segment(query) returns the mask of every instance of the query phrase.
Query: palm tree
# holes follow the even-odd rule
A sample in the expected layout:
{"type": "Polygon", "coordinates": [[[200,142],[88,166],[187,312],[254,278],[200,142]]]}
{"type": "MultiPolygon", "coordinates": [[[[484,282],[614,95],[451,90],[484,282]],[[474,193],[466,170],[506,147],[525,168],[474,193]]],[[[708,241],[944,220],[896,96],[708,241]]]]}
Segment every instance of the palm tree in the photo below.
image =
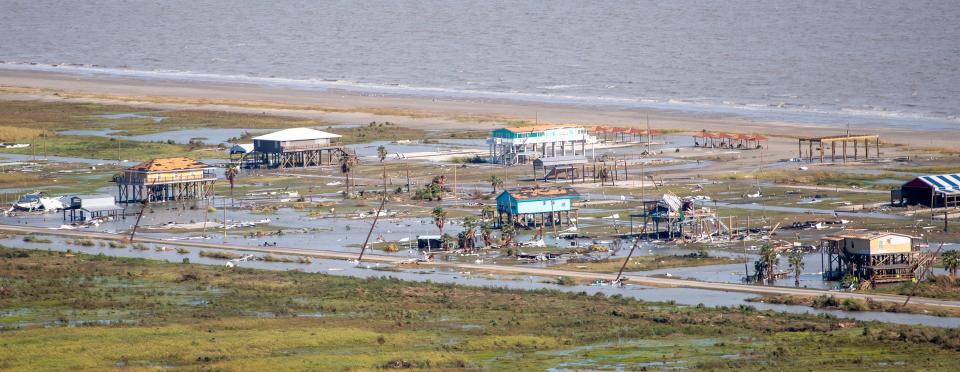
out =
{"type": "Polygon", "coordinates": [[[497,192],[497,188],[503,186],[503,180],[499,177],[496,175],[491,175],[489,179],[491,185],[493,189],[492,193],[496,193],[497,192]]]}
{"type": "Polygon", "coordinates": [[[776,267],[779,263],[779,259],[778,254],[771,244],[764,244],[761,249],[759,255],[759,260],[755,262],[756,277],[758,282],[764,279],[769,283],[773,283],[775,279],[775,275],[776,267]]]}
{"type": "Polygon", "coordinates": [[[383,187],[384,198],[386,198],[387,191],[386,170],[384,162],[387,156],[386,148],[381,144],[377,149],[378,158],[381,164],[382,169],[383,187]]]}
{"type": "Polygon", "coordinates": [[[225,171],[225,176],[229,183],[230,191],[231,205],[233,205],[233,193],[236,179],[239,175],[239,165],[230,163],[227,167],[225,171]]]}
{"type": "Polygon", "coordinates": [[[601,180],[601,184],[605,184],[610,177],[610,173],[609,169],[605,166],[604,166],[600,169],[599,173],[599,177],[601,180]]]}
{"type": "Polygon", "coordinates": [[[380,163],[384,161],[387,155],[387,152],[385,146],[381,145],[377,148],[377,154],[380,161],[380,163]]]}
{"type": "Polygon", "coordinates": [[[355,165],[356,161],[355,157],[350,154],[346,152],[341,152],[339,158],[340,167],[341,173],[345,175],[346,187],[346,195],[349,196],[350,192],[350,174],[352,170],[355,165]]]}
{"type": "Polygon", "coordinates": [[[960,267],[960,252],[956,251],[946,251],[941,253],[941,260],[945,268],[948,272],[951,278],[955,280],[957,272],[960,267]]]}
{"type": "Polygon", "coordinates": [[[439,230],[441,235],[443,235],[445,221],[447,217],[447,213],[442,206],[438,206],[433,209],[432,214],[434,221],[435,225],[437,226],[439,230]]]}
{"type": "Polygon", "coordinates": [[[484,247],[489,248],[492,246],[492,227],[490,221],[482,221],[480,225],[481,237],[484,243],[484,247]]]}
{"type": "Polygon", "coordinates": [[[788,263],[794,274],[795,282],[795,286],[798,287],[800,283],[799,278],[804,268],[803,257],[803,253],[798,249],[794,249],[788,257],[788,263]]]}
{"type": "Polygon", "coordinates": [[[515,229],[512,224],[508,224],[501,227],[500,241],[499,247],[511,247],[515,232],[515,229]]]}
{"type": "Polygon", "coordinates": [[[481,218],[485,220],[493,218],[494,212],[495,212],[494,207],[490,205],[487,205],[482,208],[481,213],[481,218]]]}
{"type": "Polygon", "coordinates": [[[475,231],[478,224],[476,217],[470,216],[464,217],[463,224],[464,229],[463,234],[463,241],[461,245],[461,248],[475,249],[475,231]]]}

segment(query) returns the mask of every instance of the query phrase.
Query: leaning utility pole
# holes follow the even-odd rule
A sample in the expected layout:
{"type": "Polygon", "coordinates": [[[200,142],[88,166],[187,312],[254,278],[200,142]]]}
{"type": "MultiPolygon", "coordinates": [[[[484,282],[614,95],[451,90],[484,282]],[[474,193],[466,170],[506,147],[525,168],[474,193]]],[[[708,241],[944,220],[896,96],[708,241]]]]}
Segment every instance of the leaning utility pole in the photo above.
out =
{"type": "Polygon", "coordinates": [[[358,263],[362,261],[363,256],[368,246],[369,240],[376,225],[379,217],[385,205],[387,198],[387,192],[386,179],[385,166],[383,163],[383,159],[381,159],[381,163],[383,171],[383,193],[380,204],[375,214],[375,216],[364,242],[360,253],[357,260],[358,263]]]}
{"type": "Polygon", "coordinates": [[[145,210],[146,209],[152,194],[152,190],[148,190],[142,202],[142,207],[140,211],[137,216],[134,226],[133,225],[129,239],[131,243],[134,241],[135,234],[140,222],[145,210]]]}

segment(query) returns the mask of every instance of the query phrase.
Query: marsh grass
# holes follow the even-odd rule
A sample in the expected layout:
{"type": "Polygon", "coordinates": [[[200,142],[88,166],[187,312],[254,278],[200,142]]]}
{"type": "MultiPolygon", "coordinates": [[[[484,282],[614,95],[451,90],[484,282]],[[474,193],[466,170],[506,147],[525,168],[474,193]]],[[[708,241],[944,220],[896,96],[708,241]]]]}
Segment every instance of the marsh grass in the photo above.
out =
{"type": "Polygon", "coordinates": [[[212,148],[189,145],[133,141],[97,136],[62,136],[58,135],[33,142],[33,148],[10,148],[0,149],[3,152],[19,154],[30,154],[87,158],[117,160],[118,154],[122,160],[142,161],[154,158],[177,156],[186,156],[196,158],[216,158],[225,156],[222,151],[216,151],[212,148]]]}
{"type": "Polygon", "coordinates": [[[236,259],[242,257],[240,254],[228,252],[218,251],[208,251],[202,250],[197,254],[202,257],[228,260],[232,259],[236,259]]]}
{"type": "Polygon", "coordinates": [[[16,316],[0,317],[0,369],[146,369],[169,368],[199,370],[362,370],[393,368],[523,370],[557,368],[605,369],[611,365],[633,370],[669,361],[671,367],[726,369],[847,369],[855,359],[862,365],[879,366],[892,360],[902,361],[904,369],[948,369],[960,344],[960,330],[843,321],[832,317],[759,311],[749,306],[708,308],[680,306],[670,303],[648,303],[620,297],[544,290],[527,291],[399,281],[391,278],[355,278],[287,271],[261,271],[80,254],[72,256],[50,251],[0,248],[0,309],[22,309],[16,316]],[[79,320],[108,320],[111,324],[88,323],[84,326],[68,326],[79,320]]]}
{"type": "Polygon", "coordinates": [[[23,237],[23,241],[25,242],[32,243],[39,243],[48,244],[52,243],[52,240],[34,235],[28,235],[23,237]]]}
{"type": "Polygon", "coordinates": [[[8,126],[0,126],[0,142],[12,142],[32,139],[40,137],[52,136],[54,134],[47,130],[41,129],[20,127],[8,126]]]}
{"type": "MultiPolygon", "coordinates": [[[[679,267],[689,267],[735,263],[735,260],[725,257],[698,256],[696,255],[658,255],[654,256],[635,256],[631,258],[630,263],[626,266],[625,271],[643,271],[679,267]]],[[[623,265],[625,258],[610,259],[590,260],[575,260],[559,265],[551,266],[551,268],[575,271],[606,273],[617,272],[623,265]]]]}

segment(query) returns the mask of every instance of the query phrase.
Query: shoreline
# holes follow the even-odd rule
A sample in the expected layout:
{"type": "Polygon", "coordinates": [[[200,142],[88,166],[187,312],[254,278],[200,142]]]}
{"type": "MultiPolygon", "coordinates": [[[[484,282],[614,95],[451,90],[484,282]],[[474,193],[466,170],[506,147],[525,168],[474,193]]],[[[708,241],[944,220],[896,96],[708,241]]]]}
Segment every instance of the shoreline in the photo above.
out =
{"type": "MultiPolygon", "coordinates": [[[[647,116],[653,128],[694,132],[702,130],[741,133],[757,133],[786,138],[843,134],[846,130],[845,124],[800,123],[777,121],[759,121],[727,113],[691,113],[669,110],[607,107],[500,100],[446,98],[368,93],[331,89],[319,91],[267,86],[252,84],[133,78],[112,76],[4,69],[0,67],[0,99],[11,100],[116,104],[156,109],[182,109],[258,113],[303,118],[312,118],[333,122],[362,123],[372,121],[389,121],[414,128],[433,129],[490,129],[518,121],[635,127],[646,127],[647,116]]],[[[920,125],[897,128],[887,126],[867,127],[851,126],[851,132],[880,134],[884,142],[931,148],[951,148],[960,137],[958,130],[924,128],[920,125]]]]}
{"type": "Polygon", "coordinates": [[[688,116],[711,115],[731,116],[759,122],[775,122],[808,123],[832,125],[852,124],[856,126],[898,128],[915,124],[929,129],[950,130],[960,127],[960,118],[953,116],[938,116],[925,113],[892,111],[842,107],[830,110],[783,103],[739,103],[724,101],[716,102],[670,97],[609,96],[572,93],[564,93],[479,90],[449,87],[414,86],[405,84],[387,84],[331,79],[225,74],[169,70],[143,70],[79,64],[58,64],[7,62],[0,61],[0,70],[121,78],[148,81],[173,81],[187,83],[214,84],[236,84],[318,92],[346,92],[351,94],[429,99],[450,99],[466,101],[537,104],[590,107],[601,109],[638,109],[680,113],[688,116]]]}

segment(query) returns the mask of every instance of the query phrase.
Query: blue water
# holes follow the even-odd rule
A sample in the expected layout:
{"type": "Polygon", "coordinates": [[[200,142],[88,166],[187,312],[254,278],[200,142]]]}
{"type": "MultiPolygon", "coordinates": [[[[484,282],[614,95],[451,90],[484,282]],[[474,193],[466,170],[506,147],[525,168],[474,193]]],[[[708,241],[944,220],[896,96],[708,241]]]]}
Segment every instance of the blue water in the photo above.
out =
{"type": "Polygon", "coordinates": [[[903,1],[886,0],[845,2],[769,0],[760,1],[580,2],[535,0],[470,3],[436,1],[367,3],[290,0],[239,3],[223,0],[173,0],[156,2],[105,0],[64,4],[53,0],[0,1],[0,59],[4,68],[48,69],[78,73],[105,73],[138,77],[241,82],[308,89],[339,89],[482,99],[514,99],[574,104],[657,108],[734,114],[770,119],[947,129],[960,125],[960,9],[951,0],[903,1]]]}

